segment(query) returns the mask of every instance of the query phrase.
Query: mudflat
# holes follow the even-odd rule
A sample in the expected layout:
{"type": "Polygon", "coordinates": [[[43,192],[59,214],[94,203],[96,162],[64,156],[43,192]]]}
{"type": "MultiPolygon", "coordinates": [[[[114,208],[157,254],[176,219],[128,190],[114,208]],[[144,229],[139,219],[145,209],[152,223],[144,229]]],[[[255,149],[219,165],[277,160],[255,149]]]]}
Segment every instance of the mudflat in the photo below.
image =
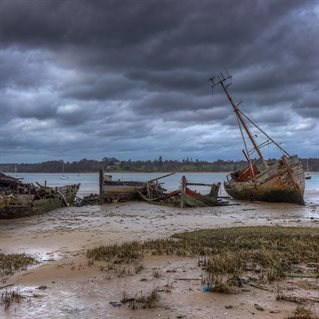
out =
{"type": "Polygon", "coordinates": [[[200,267],[198,258],[172,255],[156,256],[149,254],[144,257],[139,268],[134,270],[127,268],[121,270],[107,269],[99,263],[91,263],[87,256],[87,251],[100,246],[135,241],[143,241],[168,238],[175,234],[202,229],[250,226],[293,226],[319,228],[319,206],[314,204],[305,206],[277,203],[255,203],[231,201],[229,206],[204,208],[181,209],[147,204],[142,202],[120,203],[78,208],[74,207],[59,209],[46,214],[21,219],[0,221],[0,254],[25,253],[37,259],[38,263],[12,274],[2,276],[0,287],[0,295],[6,291],[17,289],[24,298],[18,303],[14,303],[6,310],[0,305],[0,318],[28,318],[32,317],[61,318],[190,318],[287,318],[293,315],[297,305],[296,301],[276,300],[279,290],[283,290],[291,297],[296,297],[313,300],[302,306],[309,307],[314,314],[319,314],[319,303],[315,301],[318,296],[319,286],[317,277],[291,277],[265,284],[245,287],[239,293],[227,294],[212,292],[205,292],[205,271],[200,267]],[[132,303],[123,300],[150,296],[155,289],[159,300],[150,308],[137,307],[132,310],[132,303]]]}

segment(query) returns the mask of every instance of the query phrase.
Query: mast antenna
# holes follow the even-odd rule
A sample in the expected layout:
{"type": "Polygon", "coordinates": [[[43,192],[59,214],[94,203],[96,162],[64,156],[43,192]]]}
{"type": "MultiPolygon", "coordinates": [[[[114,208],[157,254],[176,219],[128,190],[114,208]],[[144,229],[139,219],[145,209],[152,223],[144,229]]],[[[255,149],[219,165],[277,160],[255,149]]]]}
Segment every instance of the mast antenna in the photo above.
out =
{"type": "Polygon", "coordinates": [[[221,85],[227,98],[232,106],[238,120],[238,121],[243,127],[250,140],[260,159],[267,168],[267,164],[264,159],[262,154],[254,138],[246,124],[239,109],[239,104],[236,106],[227,89],[231,84],[231,80],[232,76],[227,73],[226,75],[221,72],[216,76],[211,78],[210,81],[212,82],[212,86],[213,88],[218,85],[221,85]]]}

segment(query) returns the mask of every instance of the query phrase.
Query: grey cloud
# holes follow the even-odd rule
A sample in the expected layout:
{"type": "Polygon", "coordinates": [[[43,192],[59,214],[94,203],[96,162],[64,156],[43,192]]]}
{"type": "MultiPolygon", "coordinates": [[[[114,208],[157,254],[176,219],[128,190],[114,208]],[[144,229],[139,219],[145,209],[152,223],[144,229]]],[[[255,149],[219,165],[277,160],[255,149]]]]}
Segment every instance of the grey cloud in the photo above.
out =
{"type": "Polygon", "coordinates": [[[80,80],[70,81],[62,88],[62,95],[63,97],[81,100],[122,100],[126,98],[132,98],[132,96],[136,95],[143,90],[143,85],[137,81],[130,80],[122,75],[118,74],[102,74],[98,76],[95,74],[87,74],[83,73],[80,80]]]}
{"type": "Polygon", "coordinates": [[[167,0],[135,1],[95,0],[39,1],[3,0],[0,4],[0,119],[1,129],[0,148],[15,158],[31,160],[39,150],[37,158],[58,157],[63,154],[69,159],[79,159],[85,147],[85,157],[100,158],[106,150],[115,156],[147,158],[169,155],[179,158],[188,155],[209,159],[216,157],[235,158],[242,155],[236,151],[240,137],[235,116],[221,88],[215,88],[213,97],[208,79],[226,66],[234,76],[230,91],[236,103],[243,99],[243,110],[295,150],[304,150],[305,156],[313,151],[304,141],[314,141],[310,136],[319,131],[316,121],[318,117],[318,43],[318,4],[314,1],[215,1],[167,0]]]}
{"type": "Polygon", "coordinates": [[[318,90],[310,93],[310,94],[303,97],[300,100],[293,104],[293,108],[302,116],[307,117],[319,118],[319,92],[318,90]]]}

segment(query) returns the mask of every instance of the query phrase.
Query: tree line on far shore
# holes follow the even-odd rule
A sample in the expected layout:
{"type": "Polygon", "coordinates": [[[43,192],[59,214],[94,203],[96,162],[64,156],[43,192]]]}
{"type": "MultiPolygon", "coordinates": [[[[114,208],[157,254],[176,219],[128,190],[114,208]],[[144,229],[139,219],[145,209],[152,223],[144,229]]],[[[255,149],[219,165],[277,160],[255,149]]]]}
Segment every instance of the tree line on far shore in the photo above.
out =
{"type": "MultiPolygon", "coordinates": [[[[189,158],[181,160],[165,160],[160,156],[158,159],[141,161],[143,160],[134,160],[121,161],[112,157],[111,158],[105,157],[101,161],[95,160],[82,159],[78,161],[69,162],[65,162],[62,160],[48,161],[40,163],[26,163],[16,164],[14,163],[0,164],[0,172],[42,173],[72,173],[95,172],[99,171],[101,169],[111,172],[121,172],[125,171],[134,172],[228,172],[237,170],[243,168],[247,165],[247,161],[239,160],[235,161],[231,160],[217,160],[212,162],[189,158]]],[[[319,171],[319,159],[313,158],[301,159],[304,167],[305,171],[319,171]]],[[[269,159],[270,163],[276,159],[269,159]]]]}

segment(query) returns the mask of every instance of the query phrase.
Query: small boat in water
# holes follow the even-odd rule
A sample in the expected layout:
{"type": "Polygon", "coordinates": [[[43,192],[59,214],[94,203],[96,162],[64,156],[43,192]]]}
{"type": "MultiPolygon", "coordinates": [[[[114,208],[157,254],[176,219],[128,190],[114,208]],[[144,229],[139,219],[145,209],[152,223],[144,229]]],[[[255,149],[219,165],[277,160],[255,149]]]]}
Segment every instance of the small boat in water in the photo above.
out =
{"type": "Polygon", "coordinates": [[[239,104],[236,106],[227,89],[230,83],[231,76],[221,73],[217,76],[210,79],[213,87],[220,85],[222,88],[235,113],[244,145],[243,153],[248,163],[244,169],[232,173],[227,176],[227,181],[224,182],[224,187],[227,193],[232,197],[236,199],[245,200],[273,202],[289,202],[293,203],[304,204],[303,198],[305,185],[305,176],[302,164],[297,156],[291,156],[259,126],[239,109],[239,104]],[[261,152],[261,148],[270,144],[274,144],[282,153],[282,157],[274,163],[267,163],[261,152]],[[248,123],[252,125],[264,135],[267,140],[258,145],[253,134],[248,127],[248,123]],[[249,151],[246,140],[247,136],[253,146],[249,151]],[[259,157],[253,161],[251,155],[255,153],[259,157]]]}
{"type": "Polygon", "coordinates": [[[25,179],[23,178],[25,177],[18,176],[17,173],[17,164],[15,164],[15,168],[14,172],[15,170],[14,177],[15,178],[21,180],[25,179]]]}
{"type": "Polygon", "coordinates": [[[311,176],[309,172],[309,161],[307,158],[307,169],[305,177],[306,180],[310,180],[311,178],[311,176]]]}
{"type": "Polygon", "coordinates": [[[19,179],[0,173],[0,219],[4,219],[25,217],[46,212],[62,207],[72,205],[80,185],[81,184],[67,185],[59,187],[51,187],[29,184],[22,183],[19,179]]]}
{"type": "Polygon", "coordinates": [[[62,162],[62,176],[60,176],[60,179],[68,179],[68,175],[67,177],[65,174],[64,162],[62,162]]]}

